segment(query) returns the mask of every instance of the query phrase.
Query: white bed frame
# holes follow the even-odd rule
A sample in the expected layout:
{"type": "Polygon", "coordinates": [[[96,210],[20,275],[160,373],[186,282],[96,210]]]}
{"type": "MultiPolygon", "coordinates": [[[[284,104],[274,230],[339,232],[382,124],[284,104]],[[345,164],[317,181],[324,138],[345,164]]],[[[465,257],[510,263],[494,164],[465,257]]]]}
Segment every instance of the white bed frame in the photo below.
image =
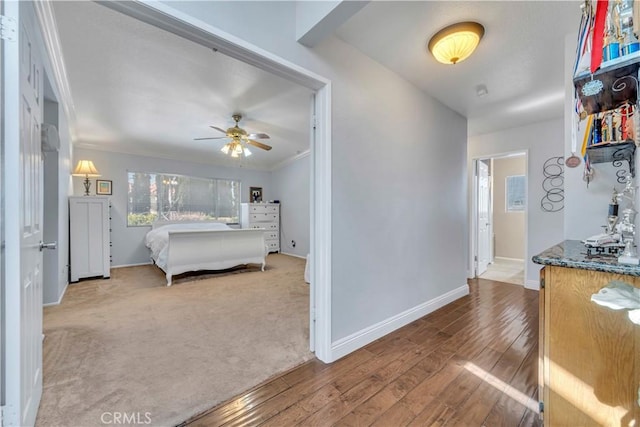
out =
{"type": "MultiPolygon", "coordinates": [[[[228,269],[239,265],[252,264],[261,264],[261,270],[264,271],[268,249],[265,243],[263,229],[232,229],[228,230],[174,230],[168,232],[169,244],[167,255],[167,266],[165,271],[167,280],[167,287],[172,285],[172,276],[183,273],[192,271],[228,269]]],[[[180,221],[159,221],[153,224],[154,229],[167,224],[177,223],[180,221]]]]}

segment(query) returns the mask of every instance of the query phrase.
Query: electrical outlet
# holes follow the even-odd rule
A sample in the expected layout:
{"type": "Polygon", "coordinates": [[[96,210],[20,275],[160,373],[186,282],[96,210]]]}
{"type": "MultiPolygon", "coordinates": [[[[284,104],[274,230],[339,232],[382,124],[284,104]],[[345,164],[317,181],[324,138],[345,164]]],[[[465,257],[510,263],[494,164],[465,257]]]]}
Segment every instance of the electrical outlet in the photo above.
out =
{"type": "Polygon", "coordinates": [[[292,240],[291,243],[292,247],[294,247],[295,249],[296,244],[295,240],[292,240]]]}

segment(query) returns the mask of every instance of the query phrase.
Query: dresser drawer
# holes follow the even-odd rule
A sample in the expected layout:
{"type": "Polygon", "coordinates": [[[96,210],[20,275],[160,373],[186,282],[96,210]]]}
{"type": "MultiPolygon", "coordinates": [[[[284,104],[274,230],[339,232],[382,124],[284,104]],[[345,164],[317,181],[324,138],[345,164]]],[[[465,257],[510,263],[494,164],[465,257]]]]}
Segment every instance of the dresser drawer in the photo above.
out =
{"type": "Polygon", "coordinates": [[[279,238],[279,233],[276,231],[269,231],[264,233],[265,240],[278,240],[279,238]]]}
{"type": "Polygon", "coordinates": [[[259,223],[251,223],[248,228],[253,229],[262,229],[269,230],[274,231],[272,230],[278,231],[279,227],[278,223],[261,223],[257,222],[259,223]]]}
{"type": "Polygon", "coordinates": [[[260,214],[271,213],[278,213],[279,211],[279,205],[252,205],[249,207],[249,211],[251,214],[256,213],[260,214]]]}
{"type": "Polygon", "coordinates": [[[267,247],[269,252],[275,251],[279,251],[280,249],[279,241],[277,240],[268,240],[264,242],[267,247]]]}
{"type": "Polygon", "coordinates": [[[251,223],[256,222],[278,222],[279,216],[277,213],[251,213],[249,216],[249,220],[251,223]]]}

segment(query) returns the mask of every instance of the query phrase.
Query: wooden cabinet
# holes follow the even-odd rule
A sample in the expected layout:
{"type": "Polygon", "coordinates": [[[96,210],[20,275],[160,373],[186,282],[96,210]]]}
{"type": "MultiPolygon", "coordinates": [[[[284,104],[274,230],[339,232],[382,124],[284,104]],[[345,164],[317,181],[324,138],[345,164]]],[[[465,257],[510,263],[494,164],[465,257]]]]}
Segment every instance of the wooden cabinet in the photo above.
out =
{"type": "Polygon", "coordinates": [[[638,404],[640,381],[640,327],[635,325],[628,319],[626,310],[617,311],[606,308],[591,302],[591,296],[613,280],[618,280],[640,287],[640,277],[547,265],[540,280],[544,287],[540,295],[541,301],[540,380],[541,394],[544,405],[543,416],[545,426],[640,426],[640,408],[638,404]]]}
{"type": "Polygon", "coordinates": [[[110,234],[109,201],[108,197],[92,196],[84,196],[80,197],[70,197],[69,202],[70,230],[70,266],[71,282],[77,282],[80,278],[95,277],[110,278],[110,234]]]}
{"type": "Polygon", "coordinates": [[[280,252],[280,205],[277,203],[241,203],[241,228],[265,229],[265,242],[269,252],[280,252]]]}

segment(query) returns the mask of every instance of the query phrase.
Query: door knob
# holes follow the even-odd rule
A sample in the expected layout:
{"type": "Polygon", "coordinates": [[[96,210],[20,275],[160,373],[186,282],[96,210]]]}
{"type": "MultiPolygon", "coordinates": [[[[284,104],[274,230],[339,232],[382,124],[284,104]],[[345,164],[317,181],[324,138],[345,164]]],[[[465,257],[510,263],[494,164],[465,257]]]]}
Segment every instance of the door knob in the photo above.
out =
{"type": "Polygon", "coordinates": [[[57,249],[57,242],[45,243],[44,244],[41,240],[40,245],[40,251],[44,250],[42,249],[47,249],[52,250],[57,249]]]}

